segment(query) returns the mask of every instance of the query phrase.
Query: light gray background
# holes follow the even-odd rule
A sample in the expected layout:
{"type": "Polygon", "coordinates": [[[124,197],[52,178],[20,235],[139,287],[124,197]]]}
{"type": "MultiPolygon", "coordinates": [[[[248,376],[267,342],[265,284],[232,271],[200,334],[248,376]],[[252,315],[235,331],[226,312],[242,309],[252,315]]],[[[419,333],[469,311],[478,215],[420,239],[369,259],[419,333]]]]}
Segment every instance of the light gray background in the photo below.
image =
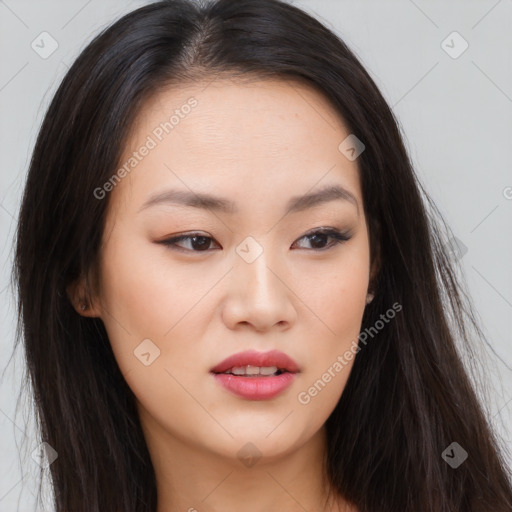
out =
{"type": "MultiPolygon", "coordinates": [[[[492,397],[488,404],[492,421],[509,447],[512,439],[512,369],[511,333],[512,321],[512,48],[512,0],[435,1],[429,0],[303,0],[292,2],[316,16],[343,37],[365,65],[394,111],[401,125],[419,176],[455,234],[469,250],[461,259],[467,282],[487,336],[492,397]],[[470,45],[458,58],[451,58],[441,44],[454,30],[470,45]]],[[[12,259],[12,243],[22,188],[38,128],[53,93],[72,61],[98,31],[124,13],[149,2],[110,0],[36,1],[0,0],[0,160],[0,246],[1,250],[0,305],[2,332],[0,343],[0,371],[5,368],[12,349],[14,331],[15,309],[9,282],[12,259]],[[44,30],[58,42],[58,50],[44,60],[30,46],[44,30]]],[[[26,407],[15,411],[22,362],[18,356],[5,372],[0,391],[0,510],[8,512],[33,510],[34,477],[39,469],[29,454],[38,445],[31,422],[26,422],[26,407]],[[28,448],[20,454],[22,441],[28,448]]],[[[452,36],[446,41],[454,53],[461,48],[461,41],[452,36]]]]}

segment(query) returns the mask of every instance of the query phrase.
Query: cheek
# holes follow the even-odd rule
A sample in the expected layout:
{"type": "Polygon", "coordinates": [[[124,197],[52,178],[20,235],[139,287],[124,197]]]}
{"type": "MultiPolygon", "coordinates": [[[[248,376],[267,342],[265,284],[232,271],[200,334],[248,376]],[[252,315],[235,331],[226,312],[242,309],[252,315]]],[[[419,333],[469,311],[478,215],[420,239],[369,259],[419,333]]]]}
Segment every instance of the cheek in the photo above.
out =
{"type": "Polygon", "coordinates": [[[154,246],[148,243],[130,243],[128,236],[121,241],[111,240],[103,258],[103,305],[108,312],[107,319],[111,315],[126,327],[127,331],[144,336],[154,335],[163,336],[190,308],[190,304],[203,287],[200,281],[191,287],[193,276],[166,263],[164,248],[156,250],[154,246]]]}
{"type": "Polygon", "coordinates": [[[364,301],[367,285],[367,278],[366,273],[349,272],[339,271],[330,278],[323,281],[315,279],[302,295],[305,303],[315,314],[320,324],[324,338],[328,339],[330,334],[335,339],[345,338],[347,334],[353,333],[359,329],[364,309],[364,301]]]}
{"type": "Polygon", "coordinates": [[[144,244],[130,242],[131,237],[118,234],[114,232],[106,244],[102,259],[101,273],[102,277],[102,288],[101,301],[102,319],[105,325],[114,354],[123,373],[137,369],[141,364],[134,355],[134,351],[144,339],[157,340],[173,325],[173,314],[179,302],[178,293],[164,293],[175,288],[174,283],[166,276],[162,276],[147,250],[144,244]]]}
{"type": "Polygon", "coordinates": [[[297,397],[300,407],[305,409],[304,413],[325,420],[335,407],[344,389],[358,351],[358,338],[360,331],[369,279],[369,254],[366,243],[352,245],[351,249],[344,252],[332,266],[324,266],[322,273],[303,281],[302,297],[304,301],[315,314],[316,335],[311,337],[310,353],[312,357],[297,397]]]}
{"type": "MultiPolygon", "coordinates": [[[[141,374],[142,382],[134,377],[140,374],[142,363],[135,357],[140,345],[147,338],[157,347],[153,349],[158,356],[151,365],[153,375],[164,361],[169,369],[173,367],[187,374],[186,369],[197,357],[194,353],[198,347],[189,340],[201,339],[201,329],[208,320],[208,312],[205,308],[209,293],[225,272],[221,267],[202,273],[196,265],[178,264],[161,248],[148,243],[131,243],[128,236],[110,239],[102,258],[102,316],[116,360],[124,374],[134,371],[131,376],[137,386],[143,384],[145,372],[141,374]]],[[[149,347],[151,352],[152,345],[145,342],[149,347]]]]}
{"type": "Polygon", "coordinates": [[[317,272],[310,262],[307,267],[298,269],[296,276],[293,278],[298,291],[296,293],[315,316],[318,323],[318,334],[331,345],[335,346],[343,343],[350,336],[357,336],[360,328],[365,306],[365,301],[369,280],[369,255],[367,241],[363,240],[342,248],[337,257],[328,262],[317,263],[317,272]]]}

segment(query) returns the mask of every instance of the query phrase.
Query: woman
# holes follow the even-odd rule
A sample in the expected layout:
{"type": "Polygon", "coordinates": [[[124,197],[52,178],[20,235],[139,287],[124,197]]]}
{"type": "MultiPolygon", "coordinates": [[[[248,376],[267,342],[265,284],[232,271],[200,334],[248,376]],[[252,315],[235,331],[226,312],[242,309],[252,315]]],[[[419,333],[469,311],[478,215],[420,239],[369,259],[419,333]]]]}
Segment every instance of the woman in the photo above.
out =
{"type": "Polygon", "coordinates": [[[509,511],[512,507],[510,476],[462,361],[471,352],[468,344],[455,348],[477,326],[443,245],[435,208],[417,181],[392,113],[363,66],[339,38],[301,10],[278,0],[221,0],[207,4],[183,0],[168,0],[137,9],[107,28],[86,47],[66,75],[48,110],[34,150],[20,214],[15,271],[19,291],[20,327],[43,439],[59,455],[50,466],[57,512],[77,511],[282,510],[385,512],[509,511]]]}

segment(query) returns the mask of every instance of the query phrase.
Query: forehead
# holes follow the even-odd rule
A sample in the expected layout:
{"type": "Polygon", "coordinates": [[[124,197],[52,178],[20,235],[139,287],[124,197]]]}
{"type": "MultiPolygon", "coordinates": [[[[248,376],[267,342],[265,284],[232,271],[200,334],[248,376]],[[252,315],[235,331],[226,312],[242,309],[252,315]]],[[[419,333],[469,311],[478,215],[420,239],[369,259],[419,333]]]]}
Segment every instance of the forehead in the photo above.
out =
{"type": "MultiPolygon", "coordinates": [[[[341,117],[326,98],[312,87],[299,81],[265,80],[240,81],[228,79],[218,79],[167,88],[156,94],[144,105],[133,126],[120,163],[124,164],[143,146],[150,147],[131,170],[126,180],[131,183],[129,194],[140,204],[142,197],[168,185],[178,185],[183,189],[202,191],[217,191],[220,195],[244,198],[244,194],[270,199],[269,193],[277,189],[288,196],[300,194],[334,180],[352,191],[355,196],[360,196],[357,162],[348,160],[340,151],[339,146],[349,133],[341,117]]],[[[117,195],[128,188],[122,183],[114,190],[117,195]]]]}
{"type": "MultiPolygon", "coordinates": [[[[190,143],[210,146],[214,144],[216,149],[234,152],[239,146],[254,147],[265,144],[268,150],[281,152],[290,143],[297,143],[299,139],[309,139],[313,143],[320,143],[329,131],[333,135],[346,129],[341,119],[325,96],[303,82],[276,80],[232,80],[225,78],[165,89],[152,97],[140,111],[134,131],[139,136],[155,130],[158,139],[159,125],[172,119],[172,136],[185,137],[190,143]],[[281,131],[285,125],[287,132],[281,131]],[[194,106],[189,108],[193,100],[194,106]]],[[[163,137],[170,139],[169,134],[164,130],[163,137]]]]}

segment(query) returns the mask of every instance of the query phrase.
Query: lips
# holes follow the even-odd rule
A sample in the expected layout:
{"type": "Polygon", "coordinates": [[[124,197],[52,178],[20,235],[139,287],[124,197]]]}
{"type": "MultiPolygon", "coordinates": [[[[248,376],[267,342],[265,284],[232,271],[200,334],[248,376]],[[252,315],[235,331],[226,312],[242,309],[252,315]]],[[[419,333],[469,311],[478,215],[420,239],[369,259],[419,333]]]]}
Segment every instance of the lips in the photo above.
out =
{"type": "Polygon", "coordinates": [[[270,400],[276,398],[292,386],[300,370],[298,364],[286,354],[276,350],[267,352],[247,351],[232,355],[210,370],[216,383],[229,392],[240,398],[247,400],[270,400]]]}
{"type": "Polygon", "coordinates": [[[259,352],[252,350],[234,354],[221,362],[209,371],[216,374],[226,372],[234,368],[247,366],[258,367],[275,367],[282,372],[297,373],[301,371],[298,364],[291,358],[283,352],[276,350],[265,352],[259,352]]]}

